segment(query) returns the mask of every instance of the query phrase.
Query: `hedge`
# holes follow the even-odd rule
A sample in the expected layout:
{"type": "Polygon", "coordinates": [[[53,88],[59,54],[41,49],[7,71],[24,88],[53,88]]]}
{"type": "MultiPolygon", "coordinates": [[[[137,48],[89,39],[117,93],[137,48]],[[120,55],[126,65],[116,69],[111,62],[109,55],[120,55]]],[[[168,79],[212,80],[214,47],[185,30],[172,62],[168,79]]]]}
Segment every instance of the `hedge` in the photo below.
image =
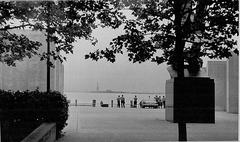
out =
{"type": "Polygon", "coordinates": [[[20,141],[43,122],[56,122],[56,134],[58,139],[62,134],[62,130],[67,124],[66,122],[68,118],[68,103],[66,97],[60,93],[55,91],[48,92],[40,92],[39,90],[31,91],[24,91],[22,92],[18,91],[16,92],[0,90],[0,106],[2,129],[2,142],[6,141],[9,142],[15,142],[20,141]]]}

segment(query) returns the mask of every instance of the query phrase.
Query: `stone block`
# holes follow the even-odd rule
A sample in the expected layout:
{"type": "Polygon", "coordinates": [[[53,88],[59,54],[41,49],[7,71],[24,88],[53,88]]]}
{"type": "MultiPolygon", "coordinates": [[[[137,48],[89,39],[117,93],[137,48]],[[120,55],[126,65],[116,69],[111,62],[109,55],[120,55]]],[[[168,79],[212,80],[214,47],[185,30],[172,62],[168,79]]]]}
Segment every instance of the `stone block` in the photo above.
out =
{"type": "Polygon", "coordinates": [[[176,123],[180,122],[191,123],[214,123],[215,121],[215,116],[214,85],[214,80],[209,78],[185,77],[187,78],[177,78],[171,79],[166,81],[166,91],[165,89],[166,97],[166,111],[165,109],[166,120],[172,122],[176,123]]]}

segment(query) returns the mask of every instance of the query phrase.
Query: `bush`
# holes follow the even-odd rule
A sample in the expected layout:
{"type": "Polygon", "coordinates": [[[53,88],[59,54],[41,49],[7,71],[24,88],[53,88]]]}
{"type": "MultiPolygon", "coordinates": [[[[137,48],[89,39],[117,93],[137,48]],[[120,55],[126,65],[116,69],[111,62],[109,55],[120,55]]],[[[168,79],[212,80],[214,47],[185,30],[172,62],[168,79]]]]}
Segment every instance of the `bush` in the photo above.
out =
{"type": "Polygon", "coordinates": [[[66,97],[60,93],[55,91],[49,92],[50,93],[45,92],[41,92],[37,90],[33,91],[26,91],[22,92],[18,91],[16,92],[6,91],[0,90],[0,104],[2,127],[2,142],[6,141],[9,142],[14,141],[14,142],[22,140],[26,136],[43,122],[56,122],[56,133],[58,139],[62,134],[62,130],[67,124],[66,122],[68,118],[68,103],[66,97]]]}

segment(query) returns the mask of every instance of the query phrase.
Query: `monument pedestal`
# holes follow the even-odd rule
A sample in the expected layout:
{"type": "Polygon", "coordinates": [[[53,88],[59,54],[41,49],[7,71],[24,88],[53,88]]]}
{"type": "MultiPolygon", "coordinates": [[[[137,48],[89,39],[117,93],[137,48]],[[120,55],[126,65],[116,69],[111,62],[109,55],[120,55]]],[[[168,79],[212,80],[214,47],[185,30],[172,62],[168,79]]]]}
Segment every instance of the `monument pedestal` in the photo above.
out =
{"type": "Polygon", "coordinates": [[[207,77],[186,77],[184,78],[174,78],[166,81],[166,86],[165,90],[166,96],[166,103],[165,114],[166,120],[175,123],[183,122],[184,123],[215,123],[215,104],[214,97],[215,93],[214,84],[214,80],[207,77]]]}

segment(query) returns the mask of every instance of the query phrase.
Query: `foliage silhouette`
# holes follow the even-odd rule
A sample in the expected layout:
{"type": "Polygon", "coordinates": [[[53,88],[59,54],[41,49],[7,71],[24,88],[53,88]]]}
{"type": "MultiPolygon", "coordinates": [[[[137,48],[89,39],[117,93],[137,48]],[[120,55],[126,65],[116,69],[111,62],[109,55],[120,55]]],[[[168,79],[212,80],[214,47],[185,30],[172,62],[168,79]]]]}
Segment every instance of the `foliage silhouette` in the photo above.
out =
{"type": "Polygon", "coordinates": [[[109,47],[105,50],[99,50],[92,52],[85,56],[85,58],[90,58],[96,60],[103,58],[107,58],[111,62],[115,62],[115,54],[123,54],[123,50],[126,50],[130,61],[141,63],[150,60],[159,64],[166,62],[171,65],[178,72],[179,76],[183,76],[184,61],[186,64],[190,72],[195,73],[199,70],[202,65],[202,61],[201,57],[218,58],[218,59],[229,58],[232,54],[232,52],[238,54],[238,50],[236,46],[237,42],[233,37],[238,35],[238,0],[171,0],[135,0],[131,1],[127,0],[117,0],[116,5],[120,10],[125,9],[129,9],[136,18],[134,19],[125,19],[124,26],[124,34],[120,35],[112,40],[109,47]]]}
{"type": "Polygon", "coordinates": [[[38,54],[41,58],[41,60],[47,59],[49,55],[50,56],[61,61],[61,62],[67,58],[59,54],[60,50],[66,53],[73,53],[73,43],[78,39],[84,38],[91,41],[94,45],[98,40],[91,36],[92,30],[99,26],[117,28],[122,23],[123,15],[112,7],[112,2],[108,1],[97,1],[89,0],[87,1],[10,1],[8,2],[4,1],[0,2],[1,6],[0,13],[0,25],[1,23],[0,32],[1,30],[0,37],[7,40],[12,41],[5,45],[4,39],[0,44],[4,47],[0,53],[2,55],[0,61],[7,63],[9,65],[15,65],[14,61],[22,59],[27,56],[30,57],[38,54]],[[49,53],[45,52],[41,54],[36,52],[41,44],[38,42],[28,40],[28,38],[23,35],[17,35],[9,31],[12,29],[18,29],[20,28],[42,31],[45,35],[50,34],[50,41],[56,44],[56,48],[49,53]],[[10,53],[7,51],[11,50],[10,53]]]}
{"type": "Polygon", "coordinates": [[[1,116],[2,126],[1,130],[2,134],[2,141],[10,142],[14,142],[22,140],[26,136],[43,122],[56,122],[56,133],[58,139],[62,134],[62,130],[67,124],[66,122],[68,118],[68,104],[67,100],[65,96],[58,92],[39,92],[38,90],[32,91],[26,91],[22,92],[18,91],[17,92],[7,91],[0,90],[0,102],[1,116]]]}

